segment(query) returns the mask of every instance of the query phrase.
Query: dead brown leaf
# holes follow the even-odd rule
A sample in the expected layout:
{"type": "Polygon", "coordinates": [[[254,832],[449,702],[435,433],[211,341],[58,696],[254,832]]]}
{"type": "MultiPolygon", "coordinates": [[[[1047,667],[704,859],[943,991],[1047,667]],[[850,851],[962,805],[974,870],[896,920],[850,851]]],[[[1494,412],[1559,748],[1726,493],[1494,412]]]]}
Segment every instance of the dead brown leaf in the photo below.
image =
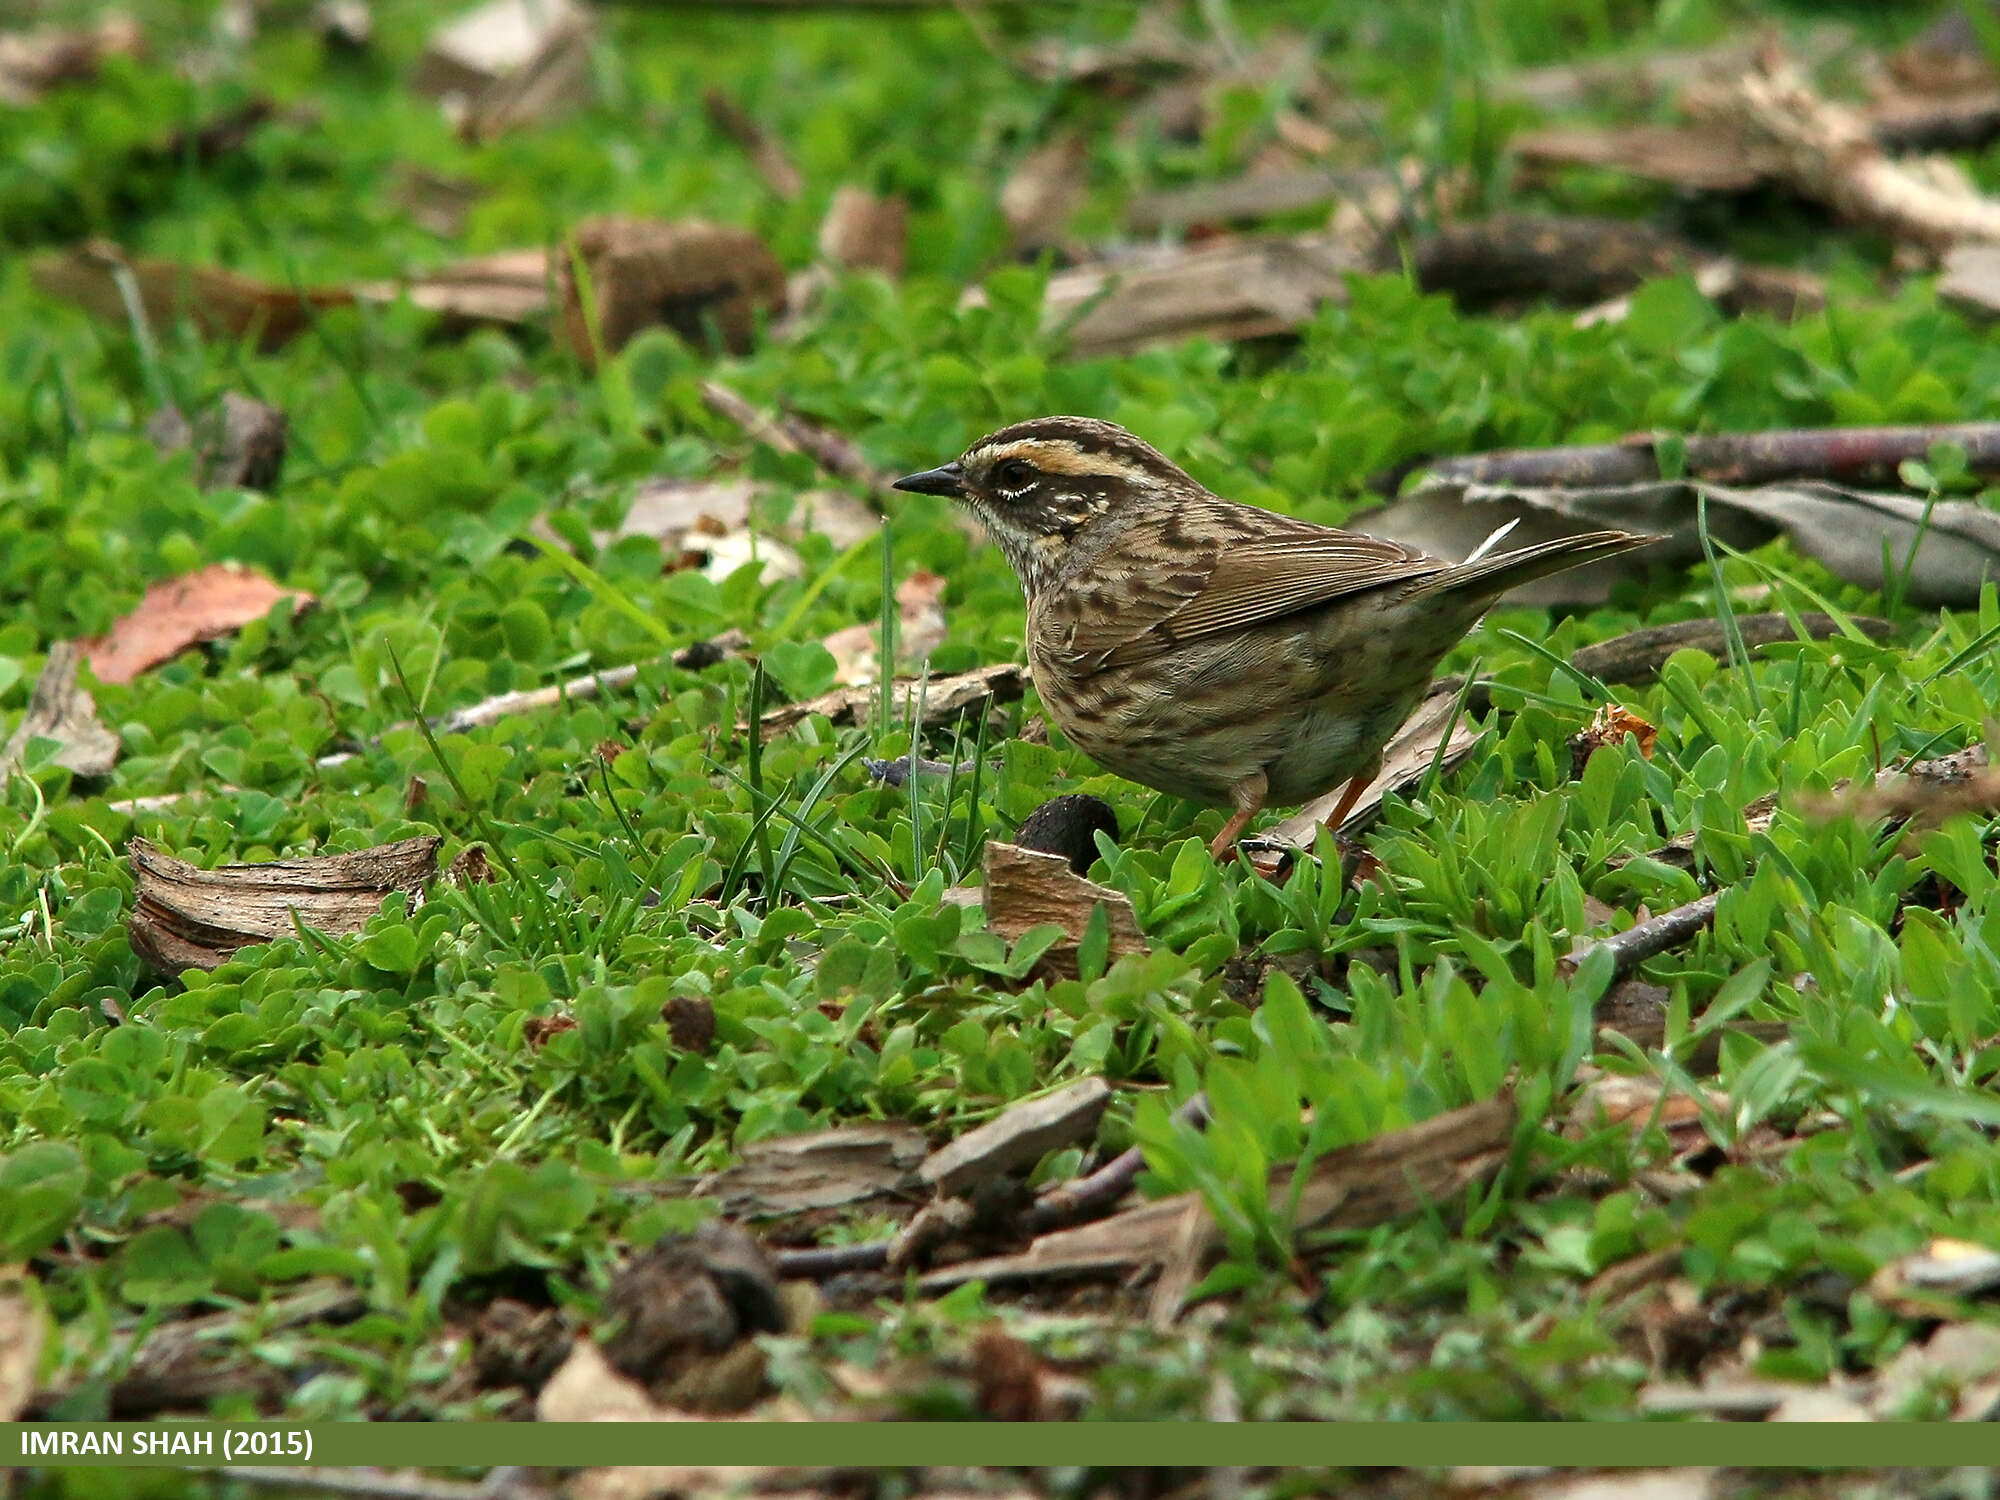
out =
{"type": "Polygon", "coordinates": [[[1608,129],[1543,129],[1514,137],[1509,144],[1514,153],[1531,166],[1601,168],[1668,184],[1690,192],[1742,193],[1752,190],[1777,176],[1783,161],[1773,149],[1747,149],[1734,133],[1722,128],[1647,124],[1608,129]]]}
{"type": "Polygon", "coordinates": [[[216,969],[242,947],[296,935],[298,923],[338,937],[358,934],[392,891],[417,899],[435,875],[440,838],[431,835],[344,854],[297,858],[206,870],[164,854],[146,840],[133,838],[128,845],[137,885],[135,904],[127,925],[133,951],[160,972],[174,975],[188,968],[216,969]]]}
{"type": "Polygon", "coordinates": [[[989,1420],[1009,1422],[1059,1421],[1077,1417],[1090,1397],[1090,1386],[1061,1372],[1038,1356],[1031,1347],[994,1322],[978,1332],[967,1351],[975,1381],[975,1406],[989,1420]]]}
{"type": "Polygon", "coordinates": [[[98,719],[93,696],[78,685],[78,673],[83,660],[83,646],[72,641],[52,644],[24,716],[0,750],[0,784],[22,762],[30,741],[39,738],[56,740],[63,746],[53,759],[79,776],[96,777],[109,776],[121,749],[119,738],[98,719]]]}
{"type": "Polygon", "coordinates": [[[104,16],[91,28],[52,26],[0,33],[0,107],[27,108],[51,88],[94,78],[105,59],[114,56],[138,56],[144,51],[144,39],[136,20],[117,13],[104,16]]]}
{"type": "Polygon", "coordinates": [[[929,1149],[923,1133],[908,1125],[884,1123],[852,1126],[755,1142],[741,1149],[737,1164],[687,1183],[688,1192],[716,1199],[724,1215],[737,1220],[777,1219],[812,1211],[910,1195],[917,1191],[912,1172],[925,1158],[929,1149]]]}
{"type": "Polygon", "coordinates": [[[754,1403],[765,1391],[764,1355],[753,1336],[786,1331],[787,1315],[775,1268],[760,1244],[738,1225],[712,1220],[686,1235],[670,1235],[626,1263],[615,1275],[605,1298],[609,1325],[601,1346],[605,1357],[620,1374],[645,1383],[672,1408],[706,1412],[740,1411],[754,1403]]]}
{"type": "MultiPolygon", "coordinates": [[[[663,326],[700,348],[716,337],[733,353],[747,353],[760,321],[776,317],[785,309],[785,271],[762,240],[748,230],[693,220],[675,221],[606,216],[583,222],[575,233],[576,248],[591,282],[604,352],[614,352],[644,327],[663,326]]],[[[558,268],[564,334],[572,350],[587,364],[595,364],[596,350],[567,257],[558,268]]]]}
{"type": "MultiPolygon", "coordinates": [[[[1061,331],[1072,357],[1091,358],[1128,353],[1157,343],[1200,337],[1231,341],[1289,333],[1310,321],[1324,303],[1344,301],[1348,274],[1366,268],[1365,260],[1331,235],[1227,238],[1192,246],[1150,247],[1055,274],[1044,293],[1044,326],[1061,331]]],[[[966,297],[968,305],[977,305],[984,296],[976,289],[966,297]]]]}
{"type": "Polygon", "coordinates": [[[1641,757],[1651,758],[1657,739],[1657,728],[1635,712],[1616,704],[1603,704],[1596,710],[1590,724],[1569,739],[1572,760],[1571,775],[1573,780],[1581,777],[1591,757],[1598,751],[1607,747],[1622,745],[1628,734],[1635,737],[1641,757]]]}
{"type": "MultiPolygon", "coordinates": [[[[941,602],[948,582],[941,576],[921,569],[911,573],[896,589],[899,622],[896,637],[897,668],[910,670],[921,664],[945,640],[947,625],[941,602]]],[[[821,643],[836,658],[836,682],[846,685],[862,685],[873,681],[877,672],[881,629],[875,624],[861,623],[830,633],[821,643]]]]}
{"type": "Polygon", "coordinates": [[[1093,1077],[1009,1107],[993,1120],[961,1135],[926,1159],[917,1170],[918,1180],[940,1194],[958,1194],[982,1183],[1034,1165],[1051,1151],[1087,1138],[1094,1132],[1112,1094],[1104,1079],[1093,1077]]]}
{"type": "Polygon", "coordinates": [[[121,685],[197,644],[219,638],[267,615],[278,602],[290,599],[295,613],[317,602],[314,596],[302,590],[283,588],[262,575],[236,564],[222,563],[151,586],[135,608],[116,622],[107,636],[85,644],[89,665],[100,681],[121,685]]]}

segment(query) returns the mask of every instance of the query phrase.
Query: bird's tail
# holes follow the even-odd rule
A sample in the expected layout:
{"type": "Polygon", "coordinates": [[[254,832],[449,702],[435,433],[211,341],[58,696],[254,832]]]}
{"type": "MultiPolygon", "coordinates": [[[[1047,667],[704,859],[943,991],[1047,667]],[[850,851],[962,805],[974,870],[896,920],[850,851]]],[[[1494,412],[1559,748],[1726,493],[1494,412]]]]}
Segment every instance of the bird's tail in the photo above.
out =
{"type": "Polygon", "coordinates": [[[1493,598],[1548,575],[1600,560],[1658,541],[1659,537],[1613,530],[1602,530],[1568,536],[1481,558],[1476,552],[1473,559],[1432,575],[1420,585],[1420,593],[1463,593],[1493,598]]]}

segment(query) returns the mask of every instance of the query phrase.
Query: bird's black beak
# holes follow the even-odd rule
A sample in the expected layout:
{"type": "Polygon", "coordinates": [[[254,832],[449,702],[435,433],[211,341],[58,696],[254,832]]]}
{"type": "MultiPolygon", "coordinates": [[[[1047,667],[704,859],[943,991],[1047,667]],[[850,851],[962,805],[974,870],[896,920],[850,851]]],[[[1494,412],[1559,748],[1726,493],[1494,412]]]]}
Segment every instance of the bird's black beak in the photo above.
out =
{"type": "Polygon", "coordinates": [[[904,491],[942,496],[950,498],[963,498],[966,493],[962,467],[955,462],[941,467],[907,476],[894,481],[893,488],[904,491]]]}

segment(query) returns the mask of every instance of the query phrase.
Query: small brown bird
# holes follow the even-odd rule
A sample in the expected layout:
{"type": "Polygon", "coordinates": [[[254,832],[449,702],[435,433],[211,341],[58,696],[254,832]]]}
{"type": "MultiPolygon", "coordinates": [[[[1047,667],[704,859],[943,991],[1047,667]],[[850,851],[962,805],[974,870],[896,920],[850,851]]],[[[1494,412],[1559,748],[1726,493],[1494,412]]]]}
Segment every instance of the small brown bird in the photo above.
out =
{"type": "Polygon", "coordinates": [[[1396,542],[1311,523],[1219,498],[1135,435],[1109,422],[1053,415],[1006,427],[974,444],[956,462],[897,480],[896,489],[960,498],[977,514],[1016,572],[1026,596],[1028,666],[1042,701],[1067,738],[1113,772],[1166,793],[1233,810],[1210,850],[1220,859],[1262,807],[1303,803],[1347,783],[1328,825],[1336,829],[1379,768],[1383,746],[1422,699],[1439,660],[1502,594],[1534,579],[1647,544],[1653,537],[1599,530],[1453,564],[1396,542]]]}

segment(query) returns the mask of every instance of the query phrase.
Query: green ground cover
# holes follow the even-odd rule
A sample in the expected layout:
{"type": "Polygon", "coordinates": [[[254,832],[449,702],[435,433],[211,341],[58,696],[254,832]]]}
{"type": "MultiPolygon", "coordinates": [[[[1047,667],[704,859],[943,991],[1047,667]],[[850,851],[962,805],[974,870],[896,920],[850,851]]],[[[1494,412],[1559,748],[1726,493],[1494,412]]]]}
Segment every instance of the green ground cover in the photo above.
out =
{"type": "MultiPolygon", "coordinates": [[[[1094,142],[1079,237],[1110,236],[1134,191],[1228,174],[1269,138],[1276,99],[1239,90],[1194,144],[1117,132],[1118,102],[1022,78],[995,52],[1041,34],[1122,36],[1123,7],[778,16],[635,6],[607,10],[596,107],[474,148],[407,86],[429,8],[389,5],[359,59],[285,24],[237,46],[185,11],[149,18],[155,53],[0,121],[0,728],[18,718],[52,643],[102,633],[155,581],[228,559],[320,597],[95,696],[124,753],[110,779],[83,785],[36,750],[0,790],[0,1262],[24,1263],[59,1332],[41,1377],[53,1413],[102,1416],[143,1345],[188,1316],[222,1313],[220,1411],[317,1417],[522,1415],[523,1389],[472,1374],[468,1331],[497,1296],[587,1322],[621,1260],[704,1210],[661,1189],[759,1139],[857,1119],[914,1121],[942,1140],[1051,1085],[1102,1075],[1118,1093],[1094,1149],[1146,1144],[1156,1187],[1202,1189],[1232,1226],[1223,1296],[1162,1335],[1104,1305],[870,1286],[768,1347],[778,1392],[838,1410],[831,1365],[916,1369],[897,1399],[918,1412],[967,1409],[966,1344],[996,1314],[1087,1378],[1092,1416],[1198,1414],[1222,1374],[1248,1416],[1626,1416],[1644,1382],[1736,1357],[1760,1375],[1813,1382],[1877,1367],[1934,1323],[1869,1291],[1875,1272],[1939,1235],[2000,1246],[2000,926],[1990,819],[1965,817],[1922,835],[1799,816],[1791,800],[1905,758],[1979,744],[2000,695],[2000,598],[1945,613],[1844,585],[1781,545],[1629,591],[1590,614],[1496,613],[1445,664],[1496,682],[1467,762],[1391,806],[1366,841],[1382,871],[1356,894],[1307,865],[1280,887],[1204,852],[1221,814],[1159,799],[1034,734],[1035,701],[922,726],[926,755],[985,757],[980,777],[879,786],[858,761],[908,752],[908,728],[807,725],[754,750],[744,713],[832,685],[828,632],[881,617],[883,584],[923,567],[949,580],[933,675],[1022,658],[1020,596],[1004,562],[928,498],[883,495],[885,535],[848,551],[807,535],[802,579],[668,570],[650,538],[593,546],[643,478],[742,467],[790,492],[826,483],[702,406],[704,377],[826,423],[886,471],[927,468],[1004,421],[1069,410],[1129,425],[1222,494],[1335,522],[1358,507],[1368,475],[1421,456],[1667,430],[1980,419],[2000,412],[2000,343],[1886,267],[1886,249],[1779,204],[1703,228],[1796,257],[1831,278],[1825,313],[1728,319],[1683,280],[1649,285],[1624,323],[1579,330],[1564,310],[1469,316],[1393,274],[1361,277],[1284,349],[1195,344],[1076,362],[1038,328],[1042,267],[1005,263],[999,182],[1058,128],[1094,142]],[[97,232],[137,250],[304,284],[380,277],[556,236],[592,212],[694,215],[754,227],[796,269],[842,182],[909,198],[910,275],[841,278],[793,338],[725,358],[649,332],[596,374],[540,332],[444,338],[413,308],[332,311],[280,352],[94,323],[30,287],[29,252],[97,232]],[[172,982],[146,971],[126,941],[134,834],[203,865],[355,849],[429,832],[506,856],[500,879],[391,905],[359,937],[277,943],[172,982]],[[1152,951],[1054,983],[941,896],[1042,800],[1079,789],[1110,801],[1122,838],[1093,874],[1131,896],[1152,951]],[[1298,1244],[1262,1168],[1491,1097],[1507,1086],[1522,1108],[1513,1156],[1490,1186],[1389,1226],[1298,1244]],[[1595,690],[1549,658],[1640,625],[1711,616],[1733,609],[1834,606],[1893,620],[1885,645],[1845,638],[1766,651],[1747,667],[1691,653],[1618,698],[1660,730],[1654,754],[1609,747],[1574,781],[1565,742],[1596,708],[1595,690]],[[1643,967],[1668,1009],[1664,1049],[1592,1041],[1608,971],[1557,963],[1603,908],[1658,912],[1720,889],[1715,927],[1643,967]],[[248,389],[291,415],[292,455],[272,493],[204,489],[143,433],[151,411],[248,389]],[[1677,1085],[1724,1020],[1784,1023],[1712,1045],[1704,1149],[1667,1174],[1663,1132],[1568,1122],[1583,1064],[1677,1085]],[[633,689],[428,742],[407,719],[634,661],[633,689]],[[721,85],[792,151],[806,191],[777,199],[698,107],[721,85]],[[281,112],[215,164],[134,152],[256,94],[281,112]],[[481,192],[459,237],[422,229],[393,190],[404,165],[471,179],[481,192]],[[259,1308],[314,1278],[361,1294],[359,1317],[267,1331],[259,1308]],[[1593,1279],[1654,1253],[1692,1300],[1672,1318],[1593,1279]],[[713,1044],[677,1048],[661,1011],[677,995],[713,1003],[713,1044]],[[735,627],[756,653],[685,671],[660,654],[735,627]],[[584,573],[522,540],[538,519],[577,545],[584,573]],[[1205,1136],[1166,1120],[1198,1088],[1216,1112],[1205,1136]],[[1693,868],[1647,856],[1690,833],[1693,868]],[[1776,792],[1779,812],[1753,832],[1744,809],[1776,792]],[[114,802],[187,794],[134,817],[114,802]]],[[[1722,4],[1278,5],[1213,10],[1254,40],[1279,22],[1308,31],[1370,121],[1371,150],[1469,169],[1476,198],[1517,203],[1499,144],[1526,112],[1483,86],[1502,70],[1588,51],[1702,43],[1766,15],[1722,4]]],[[[1681,216],[1669,198],[1584,179],[1527,201],[1681,216]]],[[[832,1241],[885,1234],[874,1218],[828,1228],[832,1241]]]]}

